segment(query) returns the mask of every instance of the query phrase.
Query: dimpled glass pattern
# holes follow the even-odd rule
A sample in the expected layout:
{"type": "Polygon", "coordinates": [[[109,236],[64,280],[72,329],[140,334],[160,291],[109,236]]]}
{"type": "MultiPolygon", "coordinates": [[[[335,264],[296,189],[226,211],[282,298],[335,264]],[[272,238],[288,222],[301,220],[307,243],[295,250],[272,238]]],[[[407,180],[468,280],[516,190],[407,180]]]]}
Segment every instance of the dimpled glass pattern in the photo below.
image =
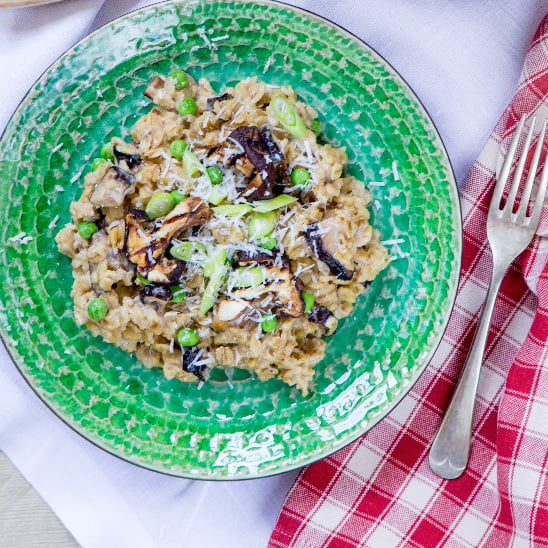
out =
{"type": "Polygon", "coordinates": [[[314,15],[276,3],[202,0],[157,4],[118,19],[87,37],[54,63],[30,91],[11,120],[0,143],[0,199],[2,247],[0,251],[2,293],[0,307],[3,339],[24,377],[56,414],[90,441],[130,462],[167,473],[198,478],[223,479],[255,477],[284,471],[318,459],[350,442],[382,418],[414,383],[426,365],[443,332],[456,292],[460,260],[460,219],[456,189],[449,163],[434,127],[412,92],[390,66],[356,38],[314,15]],[[217,90],[254,74],[272,84],[291,84],[302,99],[319,110],[324,140],[348,148],[348,172],[366,182],[374,194],[373,223],[388,241],[393,259],[328,342],[326,357],[317,367],[314,391],[306,397],[279,381],[260,382],[244,371],[214,369],[211,381],[202,386],[166,380],[159,369],[147,370],[133,357],[96,337],[74,323],[70,293],[72,277],[69,259],[57,252],[53,236],[69,219],[69,203],[81,194],[83,176],[105,141],[113,135],[129,136],[129,129],[151,106],[141,93],[153,75],[168,73],[176,67],[186,67],[194,77],[207,76],[217,90]],[[33,239],[20,241],[22,231],[33,239]]]}

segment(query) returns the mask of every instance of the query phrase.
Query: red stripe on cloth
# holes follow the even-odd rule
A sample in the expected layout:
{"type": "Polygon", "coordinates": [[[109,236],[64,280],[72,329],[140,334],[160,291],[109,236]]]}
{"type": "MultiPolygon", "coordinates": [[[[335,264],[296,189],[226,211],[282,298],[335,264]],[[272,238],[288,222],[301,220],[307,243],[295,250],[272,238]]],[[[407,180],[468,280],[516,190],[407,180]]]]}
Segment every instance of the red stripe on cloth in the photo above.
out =
{"type": "MultiPolygon", "coordinates": [[[[510,269],[502,285],[488,339],[473,425],[473,442],[468,470],[458,480],[444,481],[429,470],[427,459],[430,442],[438,427],[471,343],[489,280],[492,264],[486,233],[486,218],[495,179],[497,157],[491,152],[499,147],[503,154],[522,114],[530,118],[536,113],[541,119],[548,117],[548,14],[540,25],[531,44],[515,96],[497,124],[483,153],[470,171],[461,189],[464,234],[462,272],[456,304],[439,349],[415,386],[391,414],[354,443],[330,457],[312,465],[301,474],[288,495],[270,539],[270,548],[431,547],[485,547],[517,545],[548,548],[548,239],[536,238],[510,269]]],[[[548,208],[544,209],[538,234],[548,236],[548,208]]]]}

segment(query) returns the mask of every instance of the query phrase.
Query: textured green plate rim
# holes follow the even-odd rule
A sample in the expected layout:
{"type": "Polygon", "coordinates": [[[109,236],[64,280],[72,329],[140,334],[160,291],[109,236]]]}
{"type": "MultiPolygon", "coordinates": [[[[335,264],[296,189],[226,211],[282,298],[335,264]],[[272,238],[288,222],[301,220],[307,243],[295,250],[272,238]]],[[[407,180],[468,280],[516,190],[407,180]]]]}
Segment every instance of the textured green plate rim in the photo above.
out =
{"type": "MultiPolygon", "coordinates": [[[[317,15],[278,2],[237,0],[229,1],[162,2],[130,13],[93,32],[60,57],[33,86],[8,124],[0,141],[0,177],[13,183],[0,190],[0,202],[4,221],[1,282],[14,290],[5,293],[0,304],[2,338],[21,374],[41,399],[69,426],[99,447],[133,464],[171,475],[205,479],[244,479],[284,472],[322,458],[356,439],[390,412],[418,379],[440,342],[454,302],[459,278],[462,238],[457,186],[443,143],[424,107],[395,69],[359,38],[317,15]],[[389,163],[397,154],[402,178],[394,178],[389,188],[371,187],[375,199],[374,222],[386,239],[413,225],[410,241],[396,243],[396,259],[373,285],[329,343],[326,358],[318,367],[315,393],[305,399],[278,381],[259,383],[245,374],[214,372],[214,381],[198,392],[196,387],[163,380],[157,370],[147,371],[120,351],[77,329],[66,306],[70,270],[47,240],[47,212],[61,214],[60,224],[68,220],[67,205],[79,193],[82,164],[97,154],[101,144],[85,138],[91,127],[69,127],[70,135],[55,134],[55,118],[62,104],[41,103],[57,71],[57,95],[65,98],[89,92],[90,86],[62,77],[63,62],[70,70],[86,68],[92,77],[96,66],[77,65],[83,49],[100,47],[101,40],[117,38],[113,29],[132,31],[147,23],[164,25],[154,33],[129,36],[152,64],[132,70],[118,58],[107,74],[128,86],[120,72],[131,72],[131,82],[140,81],[138,94],[152,71],[174,67],[173,62],[159,61],[156,52],[181,42],[180,26],[192,31],[183,39],[188,48],[173,60],[191,62],[214,82],[223,40],[206,45],[191,18],[197,14],[216,19],[199,24],[208,31],[232,30],[235,43],[239,24],[260,35],[263,20],[286,31],[278,35],[276,47],[264,53],[256,44],[247,51],[266,66],[264,79],[278,84],[280,68],[292,70],[290,80],[301,96],[321,111],[328,142],[348,145],[353,129],[363,128],[364,143],[349,148],[349,173],[372,182],[381,168],[389,179],[389,163]],[[338,75],[324,75],[336,65],[341,72],[358,69],[362,88],[353,93],[370,93],[368,108],[377,107],[375,125],[366,113],[347,107],[361,104],[348,92],[337,104],[338,75]],[[61,167],[69,166],[71,182],[55,204],[40,200],[54,189],[52,181],[67,181],[61,167]],[[33,223],[25,216],[24,191],[38,192],[33,223]],[[26,245],[11,244],[8,239],[25,230],[36,237],[26,245]],[[395,311],[405,314],[397,332],[385,317],[395,311]],[[52,151],[45,138],[36,145],[34,137],[58,137],[61,151],[52,151]],[[333,41],[321,53],[313,50],[326,34],[333,41]],[[293,52],[297,37],[301,57],[289,58],[282,51],[293,52]],[[60,341],[48,339],[54,326],[61,327],[60,341]],[[242,396],[237,406],[222,406],[228,394],[233,400],[242,396]],[[194,419],[191,429],[181,431],[180,421],[194,419]],[[42,267],[49,259],[58,261],[54,271],[42,267]],[[309,57],[310,52],[332,56],[328,60],[309,57]],[[380,330],[386,339],[379,345],[375,340],[380,330]],[[180,18],[172,28],[162,24],[180,18]],[[409,301],[400,311],[396,301],[409,301]],[[83,379],[95,383],[82,389],[83,379]],[[40,162],[47,161],[47,172],[40,168],[40,162]],[[433,246],[421,256],[425,243],[433,246]],[[217,15],[235,15],[230,21],[217,15]],[[355,61],[367,62],[367,71],[355,61]],[[34,164],[39,171],[24,170],[34,164]],[[245,19],[252,10],[253,21],[245,19]],[[409,287],[408,277],[417,285],[409,287]],[[234,422],[236,429],[225,429],[234,422]]],[[[108,108],[82,112],[83,125],[93,120],[95,135],[110,134],[108,108]]],[[[126,131],[145,110],[127,93],[125,118],[116,120],[126,131]]],[[[245,61],[227,56],[224,61],[234,80],[253,73],[245,61]]],[[[89,104],[94,107],[104,99],[93,96],[89,104]]],[[[246,49],[245,41],[229,47],[246,49]]]]}

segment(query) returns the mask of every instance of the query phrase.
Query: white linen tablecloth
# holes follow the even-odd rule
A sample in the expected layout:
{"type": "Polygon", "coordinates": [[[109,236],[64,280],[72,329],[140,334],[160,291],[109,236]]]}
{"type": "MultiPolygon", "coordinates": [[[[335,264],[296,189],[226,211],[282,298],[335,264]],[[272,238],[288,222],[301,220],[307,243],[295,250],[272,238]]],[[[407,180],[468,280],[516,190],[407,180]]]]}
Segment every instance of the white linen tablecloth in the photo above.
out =
{"type": "MultiPolygon", "coordinates": [[[[132,466],[101,451],[70,430],[45,407],[24,383],[2,346],[0,350],[0,447],[51,507],[80,544],[86,548],[194,547],[203,548],[260,548],[266,546],[271,529],[295,472],[258,480],[213,483],[172,478],[132,466]]],[[[295,0],[289,2],[327,17],[363,38],[396,67],[417,93],[432,116],[444,140],[459,182],[468,170],[512,94],[532,33],[548,6],[546,0],[461,0],[295,0]]],[[[50,63],[84,35],[121,14],[154,2],[123,0],[67,0],[57,4],[18,10],[0,10],[0,130],[4,127],[23,95],[50,63]]]]}

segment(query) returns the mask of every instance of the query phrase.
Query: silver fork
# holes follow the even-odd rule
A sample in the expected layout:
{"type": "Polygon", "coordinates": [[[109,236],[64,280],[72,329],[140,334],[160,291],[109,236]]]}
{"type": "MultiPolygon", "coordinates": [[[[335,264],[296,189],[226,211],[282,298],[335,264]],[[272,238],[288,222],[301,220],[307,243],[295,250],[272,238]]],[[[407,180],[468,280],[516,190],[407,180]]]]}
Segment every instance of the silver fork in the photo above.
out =
{"type": "Polygon", "coordinates": [[[493,271],[485,302],[471,348],[464,366],[460,380],[433,443],[429,456],[430,467],[438,475],[446,479],[458,478],[465,470],[468,462],[471,439],[472,420],[480,372],[485,346],[496,298],[503,278],[512,261],[526,248],[531,241],[538,225],[545,196],[548,178],[548,159],[545,158],[543,171],[539,181],[531,210],[528,206],[530,201],[546,131],[547,121],[544,122],[532,160],[520,203],[515,213],[517,197],[535,126],[535,118],[532,120],[505,205],[501,208],[501,200],[516,153],[525,122],[525,115],[520,121],[509,148],[496,184],[487,217],[487,233],[493,257],[493,271]]]}

